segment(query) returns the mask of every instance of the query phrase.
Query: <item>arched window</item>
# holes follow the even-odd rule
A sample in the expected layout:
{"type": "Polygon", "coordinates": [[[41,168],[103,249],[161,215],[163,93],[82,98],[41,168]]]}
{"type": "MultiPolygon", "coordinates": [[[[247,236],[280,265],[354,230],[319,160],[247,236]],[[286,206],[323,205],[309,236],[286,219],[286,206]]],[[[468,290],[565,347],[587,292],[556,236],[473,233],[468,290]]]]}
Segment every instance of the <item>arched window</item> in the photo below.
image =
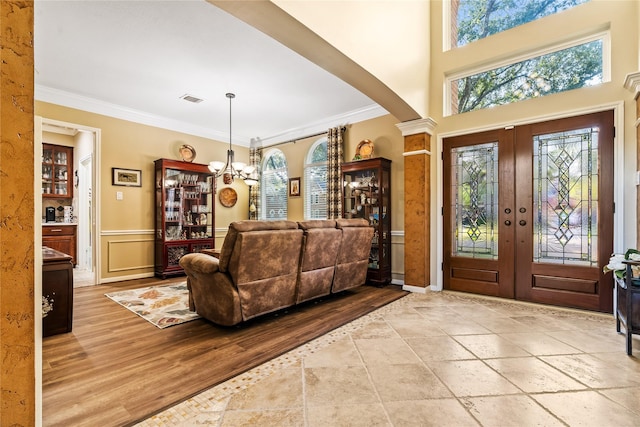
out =
{"type": "Polygon", "coordinates": [[[267,153],[263,161],[262,167],[261,186],[261,200],[260,219],[267,220],[274,220],[287,219],[288,185],[287,163],[284,154],[281,150],[275,149],[267,153]]]}
{"type": "Polygon", "coordinates": [[[325,137],[315,142],[310,148],[305,159],[304,184],[304,216],[306,220],[315,219],[327,219],[327,169],[328,165],[327,150],[327,138],[325,137]]]}

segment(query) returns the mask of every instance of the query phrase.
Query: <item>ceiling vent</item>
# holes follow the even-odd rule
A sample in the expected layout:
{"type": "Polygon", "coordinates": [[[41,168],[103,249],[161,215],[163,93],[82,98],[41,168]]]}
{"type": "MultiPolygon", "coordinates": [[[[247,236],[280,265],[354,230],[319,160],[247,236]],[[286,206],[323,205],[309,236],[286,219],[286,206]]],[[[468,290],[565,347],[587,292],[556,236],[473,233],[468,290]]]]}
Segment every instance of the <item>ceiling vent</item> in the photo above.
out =
{"type": "Polygon", "coordinates": [[[182,95],[180,98],[189,102],[196,103],[200,103],[204,100],[203,99],[193,96],[194,95],[184,94],[186,95],[182,95]]]}

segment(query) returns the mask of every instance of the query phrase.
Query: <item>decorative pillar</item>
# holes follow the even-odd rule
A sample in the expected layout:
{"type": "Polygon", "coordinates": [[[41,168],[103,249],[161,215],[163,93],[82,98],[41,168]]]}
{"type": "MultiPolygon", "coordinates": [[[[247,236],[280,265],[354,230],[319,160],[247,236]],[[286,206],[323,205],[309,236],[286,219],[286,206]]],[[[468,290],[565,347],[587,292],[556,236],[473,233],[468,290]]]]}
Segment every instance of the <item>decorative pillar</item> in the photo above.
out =
{"type": "Polygon", "coordinates": [[[34,313],[34,274],[34,58],[33,54],[34,8],[33,1],[2,0],[0,4],[0,213],[0,302],[0,388],[1,397],[0,426],[36,426],[35,393],[35,319],[41,322],[41,313],[34,313]]]}
{"type": "MultiPolygon", "coordinates": [[[[635,93],[636,115],[636,119],[635,123],[636,131],[636,141],[637,163],[636,170],[640,170],[640,71],[635,73],[631,73],[626,76],[624,87],[635,93]]],[[[640,215],[640,187],[636,187],[636,208],[637,216],[640,215]]],[[[640,227],[637,227],[636,234],[637,232],[636,241],[636,247],[640,246],[640,227]]]]}
{"type": "Polygon", "coordinates": [[[425,292],[430,283],[431,244],[431,137],[433,128],[435,124],[431,119],[423,119],[396,125],[402,132],[404,139],[404,269],[404,289],[416,292],[425,292]]]}

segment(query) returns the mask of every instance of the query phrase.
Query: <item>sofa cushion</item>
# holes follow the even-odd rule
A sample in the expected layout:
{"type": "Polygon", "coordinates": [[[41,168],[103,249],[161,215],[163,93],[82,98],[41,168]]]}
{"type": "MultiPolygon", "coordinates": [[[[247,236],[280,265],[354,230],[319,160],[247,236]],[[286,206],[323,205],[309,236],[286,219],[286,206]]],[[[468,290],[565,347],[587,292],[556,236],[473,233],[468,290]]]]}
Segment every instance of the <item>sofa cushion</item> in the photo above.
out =
{"type": "Polygon", "coordinates": [[[336,228],[335,220],[312,220],[299,223],[300,228],[304,230],[304,236],[301,255],[300,273],[298,279],[298,290],[296,302],[300,303],[311,299],[330,294],[336,259],[341,240],[342,232],[336,228]]]}
{"type": "Polygon", "coordinates": [[[282,220],[276,221],[265,221],[244,220],[240,221],[237,221],[230,224],[221,249],[219,258],[220,262],[220,271],[224,272],[228,271],[231,255],[234,249],[238,233],[240,232],[270,230],[276,230],[297,229],[298,227],[297,223],[293,221],[282,220]]]}
{"type": "Polygon", "coordinates": [[[298,225],[301,229],[306,230],[318,228],[336,228],[336,220],[308,220],[306,221],[302,221],[298,222],[298,225]]]}
{"type": "Polygon", "coordinates": [[[341,246],[337,258],[334,279],[332,287],[332,292],[337,292],[364,284],[366,280],[371,244],[371,240],[373,236],[373,229],[365,219],[338,219],[336,222],[338,228],[342,230],[342,235],[341,246]]]}
{"type": "Polygon", "coordinates": [[[242,231],[243,227],[236,227],[237,234],[233,250],[230,255],[228,265],[228,273],[233,280],[238,291],[243,320],[291,306],[295,303],[296,286],[303,232],[297,228],[297,224],[287,222],[270,228],[266,227],[254,227],[250,230],[242,231]]]}

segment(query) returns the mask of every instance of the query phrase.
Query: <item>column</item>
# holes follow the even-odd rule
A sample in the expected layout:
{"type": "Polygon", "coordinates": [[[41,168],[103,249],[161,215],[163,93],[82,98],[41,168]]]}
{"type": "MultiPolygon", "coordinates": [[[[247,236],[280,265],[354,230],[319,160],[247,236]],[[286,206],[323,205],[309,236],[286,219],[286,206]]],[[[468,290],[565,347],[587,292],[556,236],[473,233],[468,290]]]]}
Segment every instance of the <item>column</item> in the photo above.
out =
{"type": "Polygon", "coordinates": [[[423,293],[430,284],[431,208],[431,138],[434,122],[429,119],[423,119],[415,121],[402,123],[398,125],[404,137],[404,238],[405,242],[404,253],[404,289],[423,293]]]}
{"type": "Polygon", "coordinates": [[[34,331],[35,321],[41,322],[41,312],[34,312],[34,274],[34,109],[33,2],[25,1],[3,0],[0,4],[0,145],[0,211],[2,218],[0,225],[0,382],[2,406],[0,413],[0,426],[32,426],[36,424],[35,395],[35,338],[34,331]]]}

